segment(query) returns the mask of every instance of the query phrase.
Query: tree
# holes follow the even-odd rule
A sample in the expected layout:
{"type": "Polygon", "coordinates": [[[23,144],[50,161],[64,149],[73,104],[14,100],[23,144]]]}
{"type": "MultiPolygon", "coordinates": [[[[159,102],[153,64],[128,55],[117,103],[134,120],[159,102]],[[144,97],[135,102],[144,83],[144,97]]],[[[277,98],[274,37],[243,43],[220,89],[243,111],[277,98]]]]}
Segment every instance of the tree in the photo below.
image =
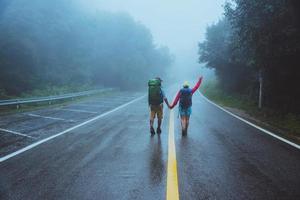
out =
{"type": "Polygon", "coordinates": [[[47,1],[33,0],[29,3],[21,0],[13,0],[5,9],[4,13],[0,19],[0,89],[4,90],[10,95],[18,95],[24,92],[39,88],[44,88],[48,86],[79,86],[84,84],[117,87],[124,89],[135,89],[145,86],[146,82],[158,72],[162,74],[170,66],[172,61],[170,52],[165,48],[161,48],[154,45],[151,33],[145,26],[135,21],[132,17],[125,13],[112,13],[101,11],[94,15],[89,15],[83,12],[72,3],[66,0],[57,0],[47,1]]]}
{"type": "MultiPolygon", "coordinates": [[[[229,22],[225,28],[221,23],[217,24],[219,31],[215,26],[215,31],[221,32],[218,36],[220,40],[212,37],[213,34],[208,27],[206,41],[200,45],[200,60],[210,63],[213,61],[220,60],[212,65],[216,70],[218,76],[223,84],[228,84],[222,79],[227,74],[232,74],[233,86],[240,87],[240,90],[234,90],[234,92],[243,93],[242,91],[254,91],[257,86],[257,79],[259,72],[262,72],[264,83],[264,95],[265,99],[264,104],[269,107],[284,112],[300,112],[300,89],[297,87],[300,83],[299,59],[297,58],[300,52],[299,7],[299,2],[292,0],[255,0],[251,1],[243,0],[235,0],[231,3],[227,3],[225,7],[225,16],[224,21],[229,22]],[[246,77],[234,73],[237,68],[239,72],[245,72],[248,81],[244,82],[240,77],[246,77]],[[208,52],[203,51],[213,40],[216,44],[208,52]],[[216,52],[224,58],[221,60],[210,56],[216,52]],[[231,37],[224,37],[229,32],[231,37]],[[227,48],[220,48],[223,44],[227,48]]],[[[259,95],[256,93],[253,97],[259,95]]]]}

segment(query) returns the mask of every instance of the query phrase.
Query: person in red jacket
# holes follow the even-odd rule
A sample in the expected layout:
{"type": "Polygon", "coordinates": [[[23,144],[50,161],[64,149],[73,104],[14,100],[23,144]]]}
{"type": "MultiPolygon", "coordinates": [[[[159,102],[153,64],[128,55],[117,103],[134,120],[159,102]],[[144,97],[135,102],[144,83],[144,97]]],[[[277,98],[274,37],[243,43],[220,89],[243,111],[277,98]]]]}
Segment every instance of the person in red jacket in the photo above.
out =
{"type": "Polygon", "coordinates": [[[173,102],[170,106],[170,107],[168,108],[173,109],[177,104],[179,100],[179,113],[181,118],[182,134],[182,135],[186,135],[189,124],[189,119],[192,112],[192,97],[195,92],[196,91],[197,91],[200,86],[202,82],[203,77],[201,76],[196,84],[192,89],[189,87],[189,83],[186,81],[184,82],[183,87],[183,88],[179,90],[173,102]]]}

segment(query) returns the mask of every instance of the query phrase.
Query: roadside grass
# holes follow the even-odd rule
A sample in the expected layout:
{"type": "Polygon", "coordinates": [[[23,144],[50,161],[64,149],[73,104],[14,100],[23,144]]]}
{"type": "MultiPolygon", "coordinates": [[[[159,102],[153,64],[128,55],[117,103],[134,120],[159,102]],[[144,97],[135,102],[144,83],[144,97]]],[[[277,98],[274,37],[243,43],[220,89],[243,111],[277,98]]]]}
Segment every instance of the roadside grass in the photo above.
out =
{"type": "Polygon", "coordinates": [[[91,96],[96,97],[101,97],[111,95],[118,91],[106,91],[96,94],[89,96],[85,96],[73,98],[62,100],[56,100],[51,102],[51,104],[48,103],[50,102],[40,102],[28,104],[20,105],[18,109],[17,108],[14,104],[14,106],[10,106],[0,107],[0,116],[3,115],[18,113],[37,110],[44,108],[55,108],[64,106],[70,104],[70,102],[75,103],[80,102],[89,98],[91,98],[91,96]]]}
{"type": "Polygon", "coordinates": [[[223,106],[228,107],[232,107],[244,110],[251,110],[256,109],[256,107],[255,102],[249,100],[246,96],[242,96],[232,95],[227,94],[218,87],[218,84],[216,80],[211,80],[213,81],[204,82],[203,86],[199,90],[206,96],[212,100],[223,106]]]}
{"type": "Polygon", "coordinates": [[[298,143],[300,142],[300,115],[293,114],[291,113],[287,114],[283,114],[277,111],[272,110],[267,108],[259,109],[256,102],[251,100],[245,96],[235,95],[231,95],[226,93],[219,88],[217,80],[211,80],[204,83],[200,90],[206,97],[218,104],[229,109],[236,114],[247,118],[247,116],[240,114],[243,112],[251,118],[250,120],[254,118],[256,123],[260,123],[258,124],[273,130],[281,135],[294,140],[298,143]]]}

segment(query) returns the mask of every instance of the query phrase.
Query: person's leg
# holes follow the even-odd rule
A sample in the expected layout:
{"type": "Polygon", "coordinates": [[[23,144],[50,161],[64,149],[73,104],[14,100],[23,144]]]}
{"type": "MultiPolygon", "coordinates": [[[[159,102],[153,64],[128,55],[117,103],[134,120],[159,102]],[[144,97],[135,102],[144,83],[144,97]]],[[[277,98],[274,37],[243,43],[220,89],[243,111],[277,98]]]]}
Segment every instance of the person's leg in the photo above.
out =
{"type": "Polygon", "coordinates": [[[180,115],[181,121],[181,126],[183,132],[184,122],[184,114],[183,110],[179,105],[179,110],[178,110],[180,115]]]}
{"type": "Polygon", "coordinates": [[[156,113],[152,106],[150,106],[150,130],[151,134],[155,134],[154,127],[153,128],[154,122],[154,121],[156,113]]]}
{"type": "Polygon", "coordinates": [[[185,116],[185,131],[187,131],[188,125],[188,118],[189,117],[185,116]]]}
{"type": "Polygon", "coordinates": [[[153,136],[155,133],[155,131],[153,126],[154,124],[154,118],[153,118],[151,119],[150,120],[150,132],[153,136]]]}
{"type": "Polygon", "coordinates": [[[159,109],[157,113],[158,122],[157,133],[160,134],[161,132],[161,127],[163,116],[163,106],[161,105],[160,104],[159,109]]]}
{"type": "Polygon", "coordinates": [[[182,136],[185,136],[187,133],[187,119],[185,115],[183,116],[182,117],[182,136]]]}
{"type": "Polygon", "coordinates": [[[153,128],[154,122],[154,118],[150,118],[150,128],[153,128]]]}
{"type": "Polygon", "coordinates": [[[157,132],[159,135],[161,132],[161,127],[162,119],[158,119],[158,123],[157,132]]]}
{"type": "Polygon", "coordinates": [[[187,128],[186,124],[187,116],[186,118],[187,114],[186,109],[184,109],[180,107],[179,106],[179,110],[181,118],[182,135],[186,135],[186,126],[187,128]]]}
{"type": "Polygon", "coordinates": [[[185,123],[186,119],[184,115],[182,115],[181,118],[181,123],[182,131],[184,131],[185,130],[186,122],[185,123]]]}
{"type": "Polygon", "coordinates": [[[189,126],[189,122],[190,116],[192,112],[192,108],[190,106],[186,111],[186,133],[187,131],[189,126]]]}
{"type": "Polygon", "coordinates": [[[181,119],[181,128],[183,128],[183,117],[181,116],[180,115],[181,119]]]}
{"type": "Polygon", "coordinates": [[[158,121],[158,128],[161,128],[162,119],[159,118],[158,121]]]}
{"type": "Polygon", "coordinates": [[[189,120],[190,116],[186,116],[186,132],[187,132],[189,125],[189,120]]]}

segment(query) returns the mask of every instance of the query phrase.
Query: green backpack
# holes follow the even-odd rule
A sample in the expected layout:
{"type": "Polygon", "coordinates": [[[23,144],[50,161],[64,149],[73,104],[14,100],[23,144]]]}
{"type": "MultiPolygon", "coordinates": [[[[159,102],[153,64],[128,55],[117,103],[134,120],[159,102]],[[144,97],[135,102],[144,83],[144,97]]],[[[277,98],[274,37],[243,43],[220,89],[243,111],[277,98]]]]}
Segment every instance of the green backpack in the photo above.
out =
{"type": "Polygon", "coordinates": [[[161,81],[156,79],[152,79],[148,81],[148,88],[149,86],[148,95],[148,101],[150,105],[161,105],[159,104],[163,103],[163,99],[161,91],[161,81]]]}

